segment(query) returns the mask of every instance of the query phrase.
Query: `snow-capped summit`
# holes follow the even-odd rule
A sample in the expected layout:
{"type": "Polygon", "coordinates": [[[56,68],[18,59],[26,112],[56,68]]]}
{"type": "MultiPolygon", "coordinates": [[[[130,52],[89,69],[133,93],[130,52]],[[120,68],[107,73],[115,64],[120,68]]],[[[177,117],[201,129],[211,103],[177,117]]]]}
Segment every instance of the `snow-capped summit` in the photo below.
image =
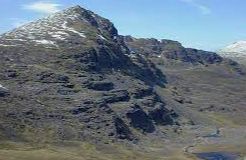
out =
{"type": "Polygon", "coordinates": [[[236,42],[224,48],[222,51],[227,52],[234,52],[241,53],[246,55],[246,41],[239,41],[237,42],[236,42]]]}
{"type": "Polygon", "coordinates": [[[239,62],[244,63],[246,62],[246,41],[240,41],[236,42],[232,44],[227,46],[223,49],[220,50],[219,53],[221,56],[229,58],[235,60],[239,62]]]}
{"type": "Polygon", "coordinates": [[[84,42],[93,39],[97,39],[106,40],[116,35],[117,31],[109,20],[103,18],[90,11],[80,7],[81,6],[76,6],[67,9],[60,12],[55,13],[49,16],[27,24],[15,29],[0,36],[0,47],[16,47],[22,46],[27,44],[34,46],[42,46],[46,48],[56,48],[61,46],[65,43],[67,44],[71,43],[75,41],[84,42]]]}

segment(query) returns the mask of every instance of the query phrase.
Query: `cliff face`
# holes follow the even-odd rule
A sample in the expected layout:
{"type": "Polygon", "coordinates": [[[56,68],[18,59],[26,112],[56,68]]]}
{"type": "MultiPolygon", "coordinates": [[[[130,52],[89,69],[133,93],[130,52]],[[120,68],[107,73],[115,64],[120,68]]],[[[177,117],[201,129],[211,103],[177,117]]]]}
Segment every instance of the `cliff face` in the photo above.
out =
{"type": "Polygon", "coordinates": [[[130,36],[126,36],[125,38],[124,36],[125,41],[129,47],[132,52],[135,52],[140,53],[146,56],[153,56],[153,55],[161,57],[162,56],[168,59],[178,60],[195,64],[210,64],[221,63],[223,60],[223,58],[215,53],[195,49],[187,48],[183,47],[179,42],[170,40],[159,40],[152,38],[148,39],[140,38],[141,39],[134,38],[130,36]]]}

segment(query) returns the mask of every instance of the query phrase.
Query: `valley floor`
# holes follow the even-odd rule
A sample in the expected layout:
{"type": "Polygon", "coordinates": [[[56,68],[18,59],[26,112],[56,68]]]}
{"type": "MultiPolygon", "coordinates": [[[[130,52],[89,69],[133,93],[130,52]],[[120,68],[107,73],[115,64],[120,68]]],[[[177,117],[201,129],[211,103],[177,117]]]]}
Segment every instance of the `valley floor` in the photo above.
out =
{"type": "Polygon", "coordinates": [[[165,160],[199,160],[196,156],[197,153],[223,153],[236,155],[242,159],[246,156],[246,151],[245,134],[246,128],[242,126],[235,128],[221,128],[221,132],[218,136],[212,133],[204,136],[198,136],[192,139],[193,133],[184,132],[185,134],[181,135],[179,139],[173,139],[173,141],[167,141],[162,144],[158,144],[158,142],[153,141],[153,143],[146,143],[146,141],[142,144],[132,145],[120,143],[100,144],[91,144],[83,142],[65,142],[58,144],[29,144],[14,142],[1,142],[0,147],[0,160],[119,160],[117,159],[126,160],[165,160]]]}

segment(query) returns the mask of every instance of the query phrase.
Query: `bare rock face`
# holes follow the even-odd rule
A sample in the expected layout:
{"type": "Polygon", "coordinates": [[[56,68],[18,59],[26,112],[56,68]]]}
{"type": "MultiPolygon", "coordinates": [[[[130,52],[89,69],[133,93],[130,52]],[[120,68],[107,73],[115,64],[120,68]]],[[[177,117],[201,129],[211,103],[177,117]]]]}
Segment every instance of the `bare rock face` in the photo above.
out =
{"type": "Polygon", "coordinates": [[[161,105],[157,105],[157,106],[149,111],[149,117],[151,117],[156,124],[161,125],[174,125],[175,123],[174,117],[175,118],[178,116],[173,112],[171,112],[165,108],[165,107],[161,105]]]}
{"type": "Polygon", "coordinates": [[[168,62],[169,61],[183,62],[187,64],[190,64],[194,66],[201,65],[205,66],[208,65],[216,65],[225,64],[231,69],[237,72],[238,74],[243,75],[245,74],[245,69],[242,69],[242,68],[239,63],[230,59],[226,59],[229,57],[224,56],[225,58],[222,57],[223,54],[218,54],[214,52],[205,51],[191,48],[186,48],[182,46],[182,44],[176,41],[168,40],[165,39],[159,40],[152,38],[136,38],[129,36],[122,36],[121,38],[123,39],[129,48],[131,54],[129,56],[133,59],[139,54],[144,56],[153,61],[150,61],[156,65],[157,64],[156,60],[152,60],[155,59],[164,59],[168,62]]]}
{"type": "Polygon", "coordinates": [[[180,60],[186,62],[194,63],[209,64],[218,63],[222,62],[222,57],[221,57],[215,53],[195,49],[185,48],[179,42],[170,40],[166,40],[164,39],[160,41],[156,39],[152,38],[148,39],[140,38],[141,39],[134,38],[130,36],[127,36],[123,38],[127,44],[132,52],[137,52],[143,54],[147,56],[153,56],[153,55],[166,57],[168,59],[180,60]]]}
{"type": "Polygon", "coordinates": [[[128,116],[126,117],[130,119],[130,125],[135,128],[138,129],[142,130],[144,132],[151,133],[155,131],[155,127],[152,121],[145,111],[143,111],[143,109],[139,106],[133,106],[131,110],[128,111],[126,115],[128,116]]]}

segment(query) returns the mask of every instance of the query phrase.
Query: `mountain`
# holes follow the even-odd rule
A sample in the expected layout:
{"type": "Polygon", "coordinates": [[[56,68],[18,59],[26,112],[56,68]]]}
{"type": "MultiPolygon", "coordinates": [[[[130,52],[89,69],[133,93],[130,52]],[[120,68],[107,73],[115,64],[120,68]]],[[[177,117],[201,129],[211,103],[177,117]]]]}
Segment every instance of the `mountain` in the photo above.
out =
{"type": "MultiPolygon", "coordinates": [[[[89,11],[77,6],[51,16],[23,26],[1,36],[1,74],[1,84],[10,91],[10,96],[3,96],[6,100],[1,105],[4,110],[1,130],[7,138],[22,139],[26,139],[26,134],[34,134],[39,133],[46,134],[44,127],[54,131],[54,136],[59,140],[68,140],[72,139],[79,140],[86,139],[103,140],[102,136],[107,140],[116,138],[132,140],[137,139],[129,127],[136,128],[145,132],[154,132],[156,127],[154,123],[155,118],[151,118],[157,111],[164,116],[155,120],[162,125],[175,123],[171,111],[165,108],[165,104],[153,90],[153,85],[158,85],[162,87],[165,85],[165,77],[152,63],[140,57],[136,62],[132,62],[127,55],[128,53],[127,47],[118,38],[117,32],[112,23],[105,19],[96,15],[89,11]],[[31,129],[28,133],[19,132],[21,127],[31,129]],[[7,121],[12,121],[6,128],[7,121]],[[148,101],[148,105],[143,105],[145,101],[148,101]],[[12,136],[10,133],[16,133],[12,136]],[[129,125],[125,125],[128,121],[129,125]]],[[[44,135],[43,140],[49,135],[44,135]]]]}
{"type": "Polygon", "coordinates": [[[246,64],[246,41],[239,41],[237,42],[236,42],[232,44],[225,47],[225,48],[220,50],[219,53],[220,55],[225,57],[230,58],[243,64],[246,64]]]}
{"type": "MultiPolygon", "coordinates": [[[[183,47],[179,42],[169,40],[145,39],[119,35],[112,22],[94,13],[79,6],[75,6],[47,17],[25,25],[4,34],[0,37],[0,132],[0,159],[90,159],[134,159],[161,159],[165,157],[172,159],[193,159],[195,155],[191,151],[201,152],[210,149],[219,150],[221,146],[229,150],[235,145],[243,150],[245,125],[245,97],[246,93],[245,82],[246,78],[244,70],[237,62],[220,56],[215,53],[183,47]]],[[[236,151],[245,154],[241,150],[236,151]]]]}

